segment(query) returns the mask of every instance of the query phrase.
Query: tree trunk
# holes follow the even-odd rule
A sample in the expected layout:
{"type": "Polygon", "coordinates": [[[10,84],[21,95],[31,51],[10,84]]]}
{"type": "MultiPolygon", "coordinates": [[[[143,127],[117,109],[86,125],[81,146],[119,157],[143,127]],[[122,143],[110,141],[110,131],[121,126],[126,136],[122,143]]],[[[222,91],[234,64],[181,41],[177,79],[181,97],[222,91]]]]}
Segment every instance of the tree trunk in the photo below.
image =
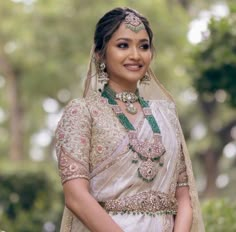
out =
{"type": "Polygon", "coordinates": [[[214,151],[209,149],[203,154],[202,155],[204,162],[206,177],[206,181],[207,181],[205,190],[204,191],[204,196],[209,197],[217,196],[216,195],[217,191],[216,184],[216,179],[218,175],[218,159],[214,151]]]}
{"type": "Polygon", "coordinates": [[[14,72],[12,67],[11,66],[7,61],[5,57],[1,53],[0,62],[0,67],[6,79],[7,87],[7,97],[9,105],[9,118],[10,140],[10,144],[9,155],[11,160],[15,161],[22,160],[23,158],[23,120],[22,122],[23,115],[20,98],[20,90],[19,79],[14,72]]]}
{"type": "Polygon", "coordinates": [[[20,104],[19,80],[16,76],[8,76],[8,96],[10,112],[10,129],[11,137],[10,152],[10,156],[11,160],[22,160],[23,158],[23,130],[22,113],[22,108],[20,104]]]}

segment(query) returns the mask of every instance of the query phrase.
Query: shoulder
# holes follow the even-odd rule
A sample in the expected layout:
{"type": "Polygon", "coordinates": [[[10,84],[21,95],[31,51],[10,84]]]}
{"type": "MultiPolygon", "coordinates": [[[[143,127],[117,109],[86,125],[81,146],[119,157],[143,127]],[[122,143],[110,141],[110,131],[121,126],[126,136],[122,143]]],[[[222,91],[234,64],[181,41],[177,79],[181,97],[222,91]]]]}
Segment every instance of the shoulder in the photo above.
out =
{"type": "Polygon", "coordinates": [[[73,99],[65,106],[64,111],[67,111],[73,109],[78,109],[86,107],[86,102],[84,98],[77,98],[73,99]]]}
{"type": "Polygon", "coordinates": [[[79,112],[77,111],[82,111],[85,113],[89,113],[90,106],[93,105],[97,105],[99,102],[101,98],[101,94],[92,90],[91,89],[85,97],[72,99],[66,106],[64,110],[64,112],[72,111],[75,113],[79,112]]]}
{"type": "Polygon", "coordinates": [[[84,99],[84,100],[88,106],[91,105],[96,105],[100,103],[100,102],[104,104],[104,99],[101,95],[101,93],[93,90],[89,90],[89,92],[88,93],[84,99]]]}
{"type": "Polygon", "coordinates": [[[88,114],[88,110],[86,104],[86,102],[84,98],[78,98],[71,100],[65,107],[63,111],[63,116],[66,117],[71,117],[82,116],[84,114],[88,114]]]}
{"type": "Polygon", "coordinates": [[[86,121],[90,121],[90,115],[86,102],[87,101],[83,98],[76,98],[74,99],[73,99],[65,106],[63,110],[62,115],[58,123],[58,126],[67,126],[70,124],[80,123],[82,121],[80,120],[86,119],[86,121]]]}
{"type": "Polygon", "coordinates": [[[90,90],[86,96],[84,100],[87,107],[92,117],[95,116],[97,116],[99,112],[105,112],[109,111],[110,108],[108,104],[108,100],[106,98],[102,97],[100,92],[95,92],[97,91],[90,90]],[[98,112],[96,113],[94,115],[94,112],[98,112]]]}
{"type": "Polygon", "coordinates": [[[104,107],[105,100],[102,98],[100,93],[90,90],[86,96],[87,97],[80,98],[76,98],[70,101],[65,107],[63,112],[63,116],[66,117],[86,117],[84,116],[91,118],[91,111],[95,109],[93,108],[99,108],[99,106],[104,107]]]}

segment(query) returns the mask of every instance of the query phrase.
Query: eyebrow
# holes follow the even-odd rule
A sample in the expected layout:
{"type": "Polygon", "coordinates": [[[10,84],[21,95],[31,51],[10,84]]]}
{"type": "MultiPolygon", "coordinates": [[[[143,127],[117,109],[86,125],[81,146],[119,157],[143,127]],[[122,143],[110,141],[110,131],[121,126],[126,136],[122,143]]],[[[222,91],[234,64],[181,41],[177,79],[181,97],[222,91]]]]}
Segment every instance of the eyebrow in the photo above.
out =
{"type": "MultiPolygon", "coordinates": [[[[124,40],[130,42],[128,41],[132,41],[132,39],[128,38],[118,38],[116,41],[124,40]]],[[[143,38],[145,39],[140,39],[139,42],[149,42],[149,39],[143,38]]]]}

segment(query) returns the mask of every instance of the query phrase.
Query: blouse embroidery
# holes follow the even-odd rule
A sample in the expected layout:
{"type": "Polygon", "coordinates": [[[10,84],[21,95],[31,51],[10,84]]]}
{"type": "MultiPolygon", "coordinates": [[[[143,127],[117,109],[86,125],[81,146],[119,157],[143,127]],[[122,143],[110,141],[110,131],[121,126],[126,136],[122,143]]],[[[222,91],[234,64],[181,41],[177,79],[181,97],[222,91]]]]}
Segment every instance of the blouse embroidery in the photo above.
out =
{"type": "Polygon", "coordinates": [[[178,172],[179,174],[177,183],[177,187],[181,187],[188,186],[188,178],[186,170],[186,167],[185,160],[183,152],[182,146],[181,144],[180,155],[179,169],[178,172]]]}
{"type": "MultiPolygon", "coordinates": [[[[63,183],[68,180],[74,179],[79,177],[83,178],[90,179],[90,175],[94,169],[98,167],[115,151],[122,141],[126,134],[126,132],[121,125],[106,101],[107,100],[103,98],[97,93],[91,92],[85,99],[73,99],[66,107],[62,117],[58,124],[56,132],[56,152],[59,163],[59,170],[61,177],[63,183]]],[[[112,165],[112,162],[105,166],[107,168],[112,165]]]]}
{"type": "MultiPolygon", "coordinates": [[[[59,169],[62,181],[62,183],[69,180],[77,178],[85,178],[89,180],[94,169],[98,170],[97,168],[106,160],[107,160],[120,144],[126,135],[126,132],[109,106],[106,100],[96,93],[92,93],[84,99],[75,99],[66,107],[62,118],[59,123],[56,133],[56,148],[59,164],[59,169]]],[[[177,126],[176,124],[177,118],[174,112],[174,104],[164,101],[159,103],[167,108],[167,113],[170,119],[171,124],[176,131],[177,140],[179,140],[177,126]]],[[[182,186],[187,185],[187,180],[186,167],[184,161],[184,155],[181,156],[180,168],[177,169],[179,174],[178,182],[178,186],[182,186]]],[[[107,162],[106,166],[102,168],[103,170],[108,168],[115,162],[107,162]]],[[[143,119],[139,121],[138,129],[142,125],[143,119]]]]}
{"type": "Polygon", "coordinates": [[[91,131],[91,119],[90,114],[83,100],[76,99],[71,101],[65,109],[64,113],[61,119],[58,124],[56,132],[56,152],[58,159],[59,170],[61,178],[62,184],[66,181],[80,177],[84,178],[89,179],[89,156],[91,131]]]}
{"type": "Polygon", "coordinates": [[[126,134],[125,130],[120,123],[116,116],[107,102],[107,99],[103,98],[97,93],[91,92],[85,99],[87,106],[89,111],[92,116],[92,123],[91,132],[93,136],[91,137],[90,160],[90,170],[91,172],[107,159],[115,151],[122,141],[126,134]]]}
{"type": "Polygon", "coordinates": [[[88,180],[89,180],[89,173],[85,163],[84,165],[81,161],[76,160],[68,154],[65,153],[62,147],[62,154],[59,159],[59,164],[60,170],[59,170],[62,183],[62,184],[69,180],[79,178],[84,178],[88,180]]]}

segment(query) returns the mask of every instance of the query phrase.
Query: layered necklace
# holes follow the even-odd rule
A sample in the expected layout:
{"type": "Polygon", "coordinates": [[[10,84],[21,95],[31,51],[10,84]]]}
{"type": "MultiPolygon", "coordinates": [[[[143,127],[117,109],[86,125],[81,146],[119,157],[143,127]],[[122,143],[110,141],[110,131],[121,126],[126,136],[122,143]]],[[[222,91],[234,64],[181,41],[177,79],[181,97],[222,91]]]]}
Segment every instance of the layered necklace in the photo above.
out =
{"type": "MultiPolygon", "coordinates": [[[[128,132],[129,142],[129,148],[133,153],[132,163],[140,163],[140,164],[137,170],[139,177],[143,180],[147,182],[153,181],[156,176],[158,172],[159,168],[163,166],[164,162],[163,156],[165,152],[165,148],[162,142],[162,138],[159,127],[153,115],[149,106],[148,102],[143,99],[139,94],[138,90],[134,93],[124,92],[116,94],[108,85],[105,85],[102,93],[102,97],[108,98],[108,102],[112,107],[112,108],[122,125],[126,128],[128,132]],[[146,141],[142,141],[138,139],[137,131],[129,120],[126,116],[122,111],[116,100],[117,98],[125,103],[130,102],[129,106],[135,102],[139,101],[143,111],[144,115],[150,126],[152,130],[153,134],[153,138],[151,142],[146,141]],[[119,96],[125,96],[124,98],[119,96]],[[134,99],[131,102],[130,99],[134,99]],[[129,101],[126,99],[129,98],[129,101]],[[131,97],[127,97],[130,95],[131,97]]],[[[126,110],[129,112],[127,104],[126,110]]],[[[135,106],[136,112],[137,114],[137,110],[135,106]]]]}

